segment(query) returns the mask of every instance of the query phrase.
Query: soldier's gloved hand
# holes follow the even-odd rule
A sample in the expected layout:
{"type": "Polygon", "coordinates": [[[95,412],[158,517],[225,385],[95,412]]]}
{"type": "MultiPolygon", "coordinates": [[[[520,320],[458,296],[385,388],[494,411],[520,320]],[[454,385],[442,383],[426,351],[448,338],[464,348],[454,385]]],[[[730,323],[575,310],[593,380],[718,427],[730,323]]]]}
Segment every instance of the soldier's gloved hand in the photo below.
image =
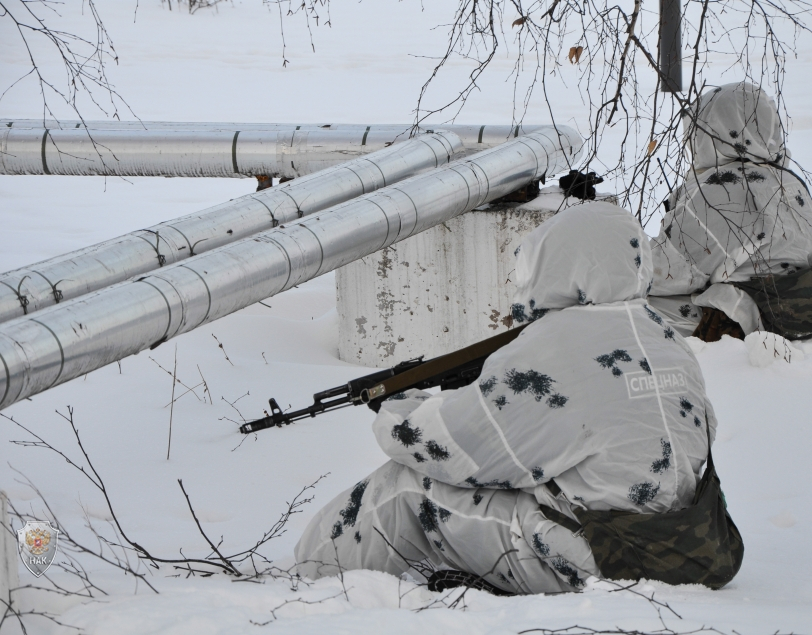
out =
{"type": "Polygon", "coordinates": [[[564,190],[565,196],[574,196],[584,200],[594,200],[596,196],[596,191],[594,185],[601,183],[605,180],[601,177],[598,177],[595,172],[590,172],[585,174],[576,170],[571,170],[569,174],[559,179],[559,186],[564,190]]]}

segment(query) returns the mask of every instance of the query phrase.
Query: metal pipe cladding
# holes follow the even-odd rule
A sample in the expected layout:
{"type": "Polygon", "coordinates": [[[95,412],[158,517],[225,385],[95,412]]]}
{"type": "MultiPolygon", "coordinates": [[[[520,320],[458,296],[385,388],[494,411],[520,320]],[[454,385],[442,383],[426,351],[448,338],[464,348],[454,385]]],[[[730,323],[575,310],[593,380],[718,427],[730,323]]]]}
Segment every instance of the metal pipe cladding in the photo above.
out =
{"type": "Polygon", "coordinates": [[[184,260],[273,227],[319,211],[402,180],[420,171],[446,164],[463,145],[454,133],[439,132],[424,135],[278,186],[244,196],[199,212],[169,221],[57,257],[0,275],[0,322],[36,312],[47,307],[184,260]]]}
{"type": "Polygon", "coordinates": [[[550,127],[330,208],[330,210],[250,237],[133,279],[0,325],[0,408],[194,329],[355,260],[507,194],[536,179],[570,168],[580,155],[582,140],[573,129],[550,127]]]}

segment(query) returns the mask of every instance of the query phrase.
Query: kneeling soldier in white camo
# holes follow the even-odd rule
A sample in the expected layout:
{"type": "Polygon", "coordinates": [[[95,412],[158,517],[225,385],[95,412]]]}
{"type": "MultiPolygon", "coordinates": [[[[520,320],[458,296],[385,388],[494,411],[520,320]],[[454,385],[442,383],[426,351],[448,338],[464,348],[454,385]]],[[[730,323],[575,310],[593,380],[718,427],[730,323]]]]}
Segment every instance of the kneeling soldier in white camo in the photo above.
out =
{"type": "Polygon", "coordinates": [[[812,280],[808,275],[797,284],[790,282],[812,267],[812,201],[805,183],[790,168],[789,152],[784,143],[784,134],[775,101],[760,88],[745,82],[721,86],[703,94],[686,117],[686,144],[692,155],[692,163],[681,185],[669,196],[661,233],[651,241],[654,275],[650,302],[680,333],[714,341],[727,334],[741,339],[753,331],[767,329],[795,338],[812,336],[812,280]]]}
{"type": "Polygon", "coordinates": [[[391,460],[323,508],[308,526],[295,551],[300,573],[311,578],[337,574],[339,570],[366,569],[431,578],[431,571],[459,571],[492,590],[524,594],[576,590],[602,571],[584,534],[578,530],[579,510],[622,510],[642,519],[649,512],[656,517],[691,506],[717,425],[698,363],[685,340],[645,303],[652,276],[650,244],[640,225],[628,212],[608,203],[586,203],[563,211],[530,234],[521,244],[516,270],[518,288],[513,314],[518,323],[532,322],[518,338],[489,357],[477,382],[433,395],[415,389],[384,402],[373,426],[376,438],[391,460]]]}

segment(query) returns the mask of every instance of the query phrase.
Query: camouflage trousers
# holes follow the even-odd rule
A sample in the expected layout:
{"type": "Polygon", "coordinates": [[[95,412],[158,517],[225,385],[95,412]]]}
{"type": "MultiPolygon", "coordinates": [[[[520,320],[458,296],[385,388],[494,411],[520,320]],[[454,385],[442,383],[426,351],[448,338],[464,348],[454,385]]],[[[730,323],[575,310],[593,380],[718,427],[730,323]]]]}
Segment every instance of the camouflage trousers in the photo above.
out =
{"type": "Polygon", "coordinates": [[[300,574],[312,579],[337,574],[341,570],[370,569],[397,575],[407,573],[419,580],[429,577],[433,571],[451,569],[475,574],[499,589],[518,594],[553,593],[577,590],[590,575],[600,575],[591,551],[584,538],[545,518],[535,497],[526,491],[462,488],[435,481],[393,461],[389,462],[326,505],[309,524],[296,548],[296,558],[300,574]]]}
{"type": "Polygon", "coordinates": [[[812,337],[812,270],[806,270],[782,276],[753,277],[748,282],[734,282],[735,286],[751,295],[758,306],[762,320],[768,330],[783,336],[788,339],[806,339],[812,337]]]}
{"type": "MultiPolygon", "coordinates": [[[[791,339],[807,339],[812,337],[812,270],[808,269],[787,275],[777,276],[752,277],[749,281],[737,281],[729,284],[748,294],[755,302],[765,329],[791,339]]],[[[703,315],[702,308],[693,304],[690,296],[649,296],[648,302],[657,312],[666,317],[675,329],[684,336],[692,335],[703,315]]]]}

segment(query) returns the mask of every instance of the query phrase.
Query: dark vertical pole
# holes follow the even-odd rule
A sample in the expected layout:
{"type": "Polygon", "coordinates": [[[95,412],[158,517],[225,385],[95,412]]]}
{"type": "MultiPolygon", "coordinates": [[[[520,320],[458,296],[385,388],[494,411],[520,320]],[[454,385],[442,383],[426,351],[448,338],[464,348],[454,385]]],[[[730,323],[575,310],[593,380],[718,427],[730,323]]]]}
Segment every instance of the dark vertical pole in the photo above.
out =
{"type": "Polygon", "coordinates": [[[661,75],[661,92],[682,92],[682,77],[681,56],[682,52],[681,31],[681,7],[680,0],[660,0],[659,61],[661,75]]]}

